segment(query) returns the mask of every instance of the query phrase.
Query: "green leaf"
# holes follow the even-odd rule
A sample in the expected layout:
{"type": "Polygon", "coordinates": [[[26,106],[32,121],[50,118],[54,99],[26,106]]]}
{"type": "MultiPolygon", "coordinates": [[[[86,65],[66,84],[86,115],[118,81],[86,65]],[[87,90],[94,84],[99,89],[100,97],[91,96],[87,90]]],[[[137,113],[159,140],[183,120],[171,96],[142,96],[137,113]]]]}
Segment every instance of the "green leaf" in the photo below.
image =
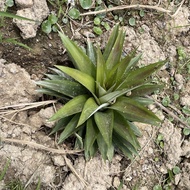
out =
{"type": "Polygon", "coordinates": [[[112,142],[112,138],[113,124],[114,114],[113,116],[113,111],[109,110],[105,112],[96,112],[94,115],[95,121],[98,128],[101,134],[104,139],[104,140],[108,146],[109,147],[111,146],[112,142]]]}
{"type": "Polygon", "coordinates": [[[110,36],[107,44],[104,51],[103,55],[105,60],[107,60],[110,54],[110,53],[112,50],[114,44],[118,35],[119,27],[118,23],[114,28],[110,36]]]}
{"type": "Polygon", "coordinates": [[[88,39],[87,40],[87,55],[94,65],[96,65],[96,53],[95,48],[92,42],[88,39]]]}
{"type": "Polygon", "coordinates": [[[85,151],[88,152],[89,152],[95,141],[99,132],[99,131],[93,119],[94,118],[89,118],[91,119],[87,120],[86,128],[85,143],[85,151]]]}
{"type": "Polygon", "coordinates": [[[186,136],[190,135],[190,128],[184,128],[183,130],[183,134],[186,136]]]}
{"type": "Polygon", "coordinates": [[[133,134],[133,130],[131,130],[131,128],[128,123],[126,119],[120,114],[116,112],[114,112],[114,131],[120,136],[131,144],[137,149],[140,148],[139,144],[134,133],[133,134]]]}
{"type": "Polygon", "coordinates": [[[95,78],[95,67],[94,65],[87,55],[83,52],[81,48],[80,48],[72,41],[66,36],[63,33],[59,32],[59,34],[63,43],[65,47],[69,53],[74,62],[73,63],[75,67],[76,68],[85,73],[95,78]]]}
{"type": "Polygon", "coordinates": [[[175,166],[172,170],[174,174],[175,175],[179,174],[181,171],[179,167],[177,166],[175,166]]]}
{"type": "Polygon", "coordinates": [[[61,130],[63,130],[72,118],[72,116],[68,116],[68,117],[63,118],[58,121],[54,127],[49,135],[51,135],[61,130]]]}
{"type": "Polygon", "coordinates": [[[164,106],[168,106],[171,102],[170,98],[171,97],[167,96],[162,99],[162,103],[164,106]]]}
{"type": "Polygon", "coordinates": [[[142,134],[138,127],[135,125],[134,124],[134,123],[128,121],[127,120],[128,124],[135,135],[135,136],[140,137],[142,136],[142,134]]]}
{"type": "Polygon", "coordinates": [[[111,146],[108,147],[107,153],[107,157],[109,161],[112,161],[114,154],[114,147],[112,143],[111,146]]]}
{"type": "Polygon", "coordinates": [[[190,107],[186,105],[186,106],[183,107],[182,110],[183,113],[189,115],[190,113],[190,107]]]}
{"type": "Polygon", "coordinates": [[[60,94],[62,94],[72,98],[85,93],[87,92],[85,88],[80,84],[76,82],[72,81],[64,80],[48,80],[44,81],[37,81],[36,84],[37,84],[44,87],[57,92],[60,94]]]}
{"type": "Polygon", "coordinates": [[[153,190],[162,190],[162,186],[160,185],[155,185],[153,188],[153,190]]]}
{"type": "Polygon", "coordinates": [[[65,140],[67,138],[73,134],[78,130],[80,129],[76,129],[76,127],[78,120],[80,116],[80,114],[78,114],[74,115],[74,116],[67,125],[64,130],[61,134],[59,138],[58,144],[59,144],[65,140]]]}
{"type": "Polygon", "coordinates": [[[10,160],[8,159],[5,165],[3,170],[0,174],[0,183],[4,178],[10,164],[10,160]]]}
{"type": "Polygon", "coordinates": [[[141,68],[135,69],[137,70],[132,71],[128,74],[126,79],[121,83],[117,89],[121,89],[133,86],[136,86],[141,84],[144,83],[146,78],[147,78],[154,72],[160,68],[165,64],[165,61],[159,61],[159,62],[152,64],[149,65],[141,68]]]}
{"type": "Polygon", "coordinates": [[[92,0],[79,0],[80,4],[83,9],[90,9],[90,8],[92,5],[92,0]]]}
{"type": "Polygon", "coordinates": [[[110,53],[106,61],[106,66],[108,71],[110,71],[114,66],[120,62],[123,46],[125,34],[122,30],[118,32],[118,35],[110,53]]]}
{"type": "Polygon", "coordinates": [[[79,95],[68,102],[53,115],[49,120],[50,121],[54,121],[62,118],[67,117],[74,114],[81,112],[83,108],[88,96],[86,95],[79,95]]]}
{"type": "Polygon", "coordinates": [[[117,86],[125,80],[128,74],[132,69],[133,68],[134,68],[140,59],[142,55],[143,54],[138,55],[134,57],[134,56],[136,52],[136,50],[132,51],[131,53],[121,60],[121,61],[118,68],[116,78],[117,82],[117,86]]]}
{"type": "Polygon", "coordinates": [[[15,38],[5,38],[7,39],[3,39],[3,43],[11,43],[15,45],[17,45],[26,49],[30,51],[34,50],[28,46],[27,45],[17,41],[15,38]]]}
{"type": "Polygon", "coordinates": [[[140,17],[144,17],[145,13],[144,14],[144,10],[141,9],[139,12],[140,17]]]}
{"type": "Polygon", "coordinates": [[[98,17],[95,17],[94,20],[94,24],[96,25],[100,25],[101,21],[102,20],[98,17]]]}
{"type": "Polygon", "coordinates": [[[96,26],[94,26],[93,29],[94,33],[98,35],[101,35],[103,32],[101,28],[96,26]]]}
{"type": "Polygon", "coordinates": [[[37,22],[35,20],[20,16],[13,14],[8,12],[0,11],[0,16],[12,18],[22,20],[28,20],[26,21],[37,22]]]}
{"type": "Polygon", "coordinates": [[[135,26],[136,22],[135,18],[131,17],[129,20],[129,25],[131,26],[135,26]]]}
{"type": "Polygon", "coordinates": [[[71,68],[64,66],[55,66],[65,73],[70,76],[74,79],[81,84],[93,94],[95,93],[95,82],[94,78],[87,74],[80,71],[76,69],[71,68]]]}
{"type": "Polygon", "coordinates": [[[52,30],[52,26],[50,21],[49,20],[45,20],[45,22],[44,20],[41,26],[42,30],[42,31],[46,33],[47,34],[49,34],[52,30]]]}
{"type": "Polygon", "coordinates": [[[71,8],[68,13],[69,16],[73,19],[78,19],[80,17],[80,13],[78,9],[74,8],[71,8]]]}
{"type": "Polygon", "coordinates": [[[153,100],[149,98],[139,97],[132,97],[132,99],[136,101],[142,105],[147,106],[154,103],[154,101],[153,100]]]}
{"type": "Polygon", "coordinates": [[[69,100],[69,97],[67,97],[62,94],[52,90],[44,88],[39,88],[36,90],[38,93],[45,94],[52,96],[56,96],[56,97],[64,99],[69,100]]]}
{"type": "Polygon", "coordinates": [[[133,90],[131,96],[142,96],[150,94],[157,90],[162,90],[164,86],[164,85],[149,84],[145,84],[133,90]]]}
{"type": "Polygon", "coordinates": [[[62,77],[62,79],[67,79],[71,81],[71,80],[75,80],[73,79],[69,76],[67,75],[63,72],[56,68],[48,68],[52,71],[54,71],[52,72],[56,74],[60,77],[62,77]]]}
{"type": "Polygon", "coordinates": [[[98,147],[103,158],[105,161],[107,159],[107,155],[108,147],[103,137],[102,136],[100,132],[97,137],[97,141],[98,147]]]}
{"type": "Polygon", "coordinates": [[[96,96],[100,97],[103,96],[108,92],[101,86],[100,85],[97,81],[96,84],[96,94],[99,94],[96,96]]]}
{"type": "Polygon", "coordinates": [[[92,98],[90,98],[85,102],[80,118],[78,123],[77,126],[80,126],[81,125],[92,116],[99,106],[97,104],[94,99],[95,98],[90,97],[92,98]]]}
{"type": "MultiPolygon", "coordinates": [[[[99,46],[97,49],[97,62],[96,75],[96,79],[97,83],[95,83],[103,87],[104,76],[104,72],[105,62],[104,58],[101,52],[99,46]]],[[[100,87],[96,86],[96,90],[100,89],[98,88],[100,87]]]]}
{"type": "Polygon", "coordinates": [[[132,92],[130,91],[136,88],[136,87],[131,89],[129,88],[118,91],[114,91],[106,94],[100,98],[99,99],[100,103],[109,102],[111,104],[113,104],[114,100],[115,102],[117,98],[128,93],[128,92],[132,92]]]}
{"type": "Polygon", "coordinates": [[[96,140],[94,143],[95,144],[93,144],[88,152],[85,151],[86,154],[85,157],[88,161],[90,159],[88,158],[93,158],[98,150],[98,145],[96,140]]]}
{"type": "Polygon", "coordinates": [[[6,6],[8,7],[12,7],[14,5],[14,1],[12,0],[6,0],[5,3],[6,6]]]}
{"type": "Polygon", "coordinates": [[[53,25],[53,24],[57,23],[58,19],[58,17],[56,15],[52,14],[51,13],[48,17],[48,21],[53,25]]]}
{"type": "Polygon", "coordinates": [[[125,140],[116,133],[114,131],[113,135],[113,139],[114,145],[115,145],[121,150],[124,155],[128,157],[132,160],[133,158],[133,154],[125,144],[125,140]]]}
{"type": "Polygon", "coordinates": [[[83,9],[90,9],[92,5],[93,1],[92,3],[92,0],[79,0],[80,4],[83,9]]]}
{"type": "Polygon", "coordinates": [[[136,101],[130,98],[124,97],[119,97],[116,102],[116,103],[109,107],[111,109],[113,109],[119,111],[126,119],[130,121],[134,121],[151,124],[154,125],[158,125],[160,121],[156,115],[152,112],[140,104],[136,101]]]}

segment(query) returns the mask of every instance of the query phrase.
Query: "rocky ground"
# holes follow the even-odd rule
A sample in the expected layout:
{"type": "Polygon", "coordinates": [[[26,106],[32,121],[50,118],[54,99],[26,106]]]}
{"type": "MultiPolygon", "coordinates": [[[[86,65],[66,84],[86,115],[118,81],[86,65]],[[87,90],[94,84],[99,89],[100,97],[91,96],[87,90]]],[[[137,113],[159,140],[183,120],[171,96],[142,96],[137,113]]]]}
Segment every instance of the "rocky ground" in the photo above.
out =
{"type": "MultiPolygon", "coordinates": [[[[137,124],[142,131],[143,135],[139,140],[143,148],[132,162],[117,151],[112,162],[104,162],[99,155],[86,163],[82,152],[72,151],[72,142],[68,142],[58,147],[55,136],[47,136],[55,123],[46,122],[60,105],[53,100],[46,100],[44,96],[37,94],[35,90],[37,88],[34,81],[41,79],[50,66],[57,64],[65,64],[66,57],[64,49],[59,38],[56,33],[45,34],[39,29],[40,24],[48,15],[52,8],[46,1],[30,1],[26,4],[21,1],[15,0],[16,5],[12,9],[13,13],[18,10],[17,14],[41,21],[33,24],[23,21],[4,20],[4,26],[0,28],[0,32],[4,39],[16,37],[18,41],[27,44],[33,51],[28,50],[16,45],[2,41],[0,45],[0,148],[0,175],[8,159],[10,159],[10,165],[4,179],[0,183],[0,189],[4,189],[7,183],[15,179],[19,179],[27,189],[35,190],[40,177],[41,183],[41,189],[70,190],[68,189],[110,190],[116,189],[129,190],[135,189],[144,190],[150,190],[161,185],[163,189],[190,190],[190,134],[184,134],[184,128],[188,128],[190,124],[189,118],[190,98],[190,3],[182,0],[182,5],[173,17],[161,12],[153,10],[146,10],[142,19],[135,10],[130,10],[136,19],[136,26],[129,26],[128,21],[123,23],[126,30],[126,39],[124,49],[126,53],[138,46],[138,52],[144,53],[140,64],[146,64],[166,59],[169,61],[154,78],[167,84],[162,92],[153,96],[157,103],[150,107],[162,120],[162,125],[158,127],[142,124],[137,124]],[[175,171],[176,167],[180,167],[180,171],[175,171]],[[171,113],[175,115],[173,119],[171,113]]],[[[109,35],[109,30],[99,37],[93,34],[91,17],[85,16],[83,23],[90,23],[85,26],[78,21],[72,21],[62,29],[71,37],[78,41],[81,45],[85,46],[86,34],[91,35],[91,40],[98,43],[103,47],[109,35]]],[[[162,7],[175,12],[178,4],[174,1],[160,1],[162,7]]],[[[141,4],[156,5],[154,1],[141,1],[141,4]]],[[[109,15],[111,27],[115,24],[109,15]]],[[[0,6],[2,11],[4,5],[2,0],[0,6]]]]}

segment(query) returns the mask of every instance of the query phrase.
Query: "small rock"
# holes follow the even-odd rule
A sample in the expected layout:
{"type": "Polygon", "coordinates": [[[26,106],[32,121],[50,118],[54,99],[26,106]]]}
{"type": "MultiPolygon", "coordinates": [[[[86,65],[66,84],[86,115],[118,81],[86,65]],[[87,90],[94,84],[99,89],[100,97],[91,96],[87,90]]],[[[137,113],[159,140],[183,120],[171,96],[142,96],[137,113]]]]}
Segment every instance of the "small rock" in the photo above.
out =
{"type": "Polygon", "coordinates": [[[119,178],[120,177],[114,177],[113,184],[114,187],[118,188],[121,182],[119,178]]]}
{"type": "Polygon", "coordinates": [[[159,171],[163,174],[167,174],[168,170],[167,169],[163,164],[159,169],[159,171]]]}
{"type": "Polygon", "coordinates": [[[188,18],[189,16],[189,8],[186,6],[182,6],[179,10],[177,14],[176,13],[175,17],[171,17],[173,18],[168,22],[167,23],[167,27],[170,32],[172,32],[173,35],[177,35],[181,33],[182,32],[188,31],[189,29],[189,27],[177,27],[180,26],[185,26],[189,24],[188,18]]]}
{"type": "Polygon", "coordinates": [[[33,0],[26,0],[28,1],[24,0],[15,0],[16,5],[21,8],[29,8],[33,6],[33,0]]]}
{"type": "Polygon", "coordinates": [[[0,3],[0,11],[3,11],[5,7],[5,0],[1,0],[0,3]]]}
{"type": "Polygon", "coordinates": [[[0,190],[5,188],[5,185],[4,180],[1,180],[0,183],[0,190]]]}
{"type": "Polygon", "coordinates": [[[22,32],[21,35],[24,39],[32,38],[36,36],[37,29],[45,18],[48,16],[49,12],[49,8],[48,8],[46,0],[34,0],[33,2],[33,6],[29,8],[25,8],[17,11],[17,15],[25,17],[36,21],[38,22],[33,22],[24,20],[14,19],[13,22],[15,22],[15,23],[21,31],[22,32]]]}
{"type": "Polygon", "coordinates": [[[65,165],[65,161],[63,157],[64,156],[59,155],[57,156],[53,156],[52,159],[54,163],[54,165],[59,166],[64,166],[65,165]]]}
{"type": "Polygon", "coordinates": [[[183,86],[184,80],[183,76],[180,74],[176,74],[175,77],[175,79],[177,83],[177,87],[180,91],[181,90],[183,86]]]}
{"type": "Polygon", "coordinates": [[[190,158],[190,141],[186,140],[185,140],[182,147],[182,155],[186,157],[186,158],[190,158]]]}
{"type": "Polygon", "coordinates": [[[190,97],[187,93],[185,96],[180,98],[180,104],[183,106],[190,106],[190,97]]]}
{"type": "Polygon", "coordinates": [[[45,109],[41,109],[39,113],[39,115],[42,119],[43,121],[43,125],[44,125],[51,128],[54,127],[55,123],[56,122],[50,122],[48,121],[53,114],[55,113],[53,107],[49,107],[45,109]]]}
{"type": "Polygon", "coordinates": [[[174,179],[175,185],[179,185],[178,184],[181,178],[181,174],[176,174],[174,179]]]}
{"type": "Polygon", "coordinates": [[[179,128],[175,128],[174,125],[168,120],[166,118],[162,124],[162,126],[159,131],[162,135],[163,133],[164,141],[164,149],[165,155],[167,155],[166,163],[166,167],[170,169],[172,169],[181,159],[182,150],[181,145],[181,140],[182,136],[181,133],[181,129],[179,128]]]}
{"type": "Polygon", "coordinates": [[[141,190],[147,190],[149,189],[145,186],[144,186],[139,189],[141,190]]]}

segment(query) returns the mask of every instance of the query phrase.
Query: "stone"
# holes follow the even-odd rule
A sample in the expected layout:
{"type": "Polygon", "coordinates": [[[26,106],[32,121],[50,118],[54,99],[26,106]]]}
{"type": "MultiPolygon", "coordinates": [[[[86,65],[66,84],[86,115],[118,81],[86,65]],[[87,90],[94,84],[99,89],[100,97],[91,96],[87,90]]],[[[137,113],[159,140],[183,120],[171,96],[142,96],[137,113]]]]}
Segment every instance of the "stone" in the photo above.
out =
{"type": "Polygon", "coordinates": [[[26,0],[28,1],[24,0],[15,0],[15,3],[18,7],[23,8],[29,8],[33,6],[33,0],[26,0]]]}
{"type": "Polygon", "coordinates": [[[59,166],[64,166],[65,165],[65,161],[63,157],[64,156],[59,155],[57,156],[53,156],[52,158],[54,165],[59,166]]]}
{"type": "Polygon", "coordinates": [[[42,21],[48,16],[49,12],[49,8],[48,8],[46,0],[34,0],[33,2],[33,6],[29,8],[25,8],[17,11],[17,15],[22,16],[31,19],[35,20],[33,21],[35,22],[30,21],[15,19],[13,20],[17,26],[21,31],[21,36],[25,39],[31,38],[35,37],[37,32],[37,28],[41,25],[42,21]]]}
{"type": "Polygon", "coordinates": [[[30,78],[30,76],[24,69],[17,65],[12,63],[4,65],[3,62],[5,61],[0,61],[0,97],[1,101],[0,102],[0,106],[6,106],[21,103],[29,103],[34,101],[37,96],[36,92],[35,91],[36,86],[34,82],[30,78]]]}
{"type": "Polygon", "coordinates": [[[179,128],[175,128],[174,126],[169,120],[165,119],[163,123],[161,129],[160,127],[159,133],[163,134],[164,142],[164,151],[165,155],[167,155],[166,163],[166,167],[170,169],[171,169],[178,164],[178,163],[181,159],[182,150],[181,145],[182,136],[181,133],[181,129],[179,128]]]}
{"type": "Polygon", "coordinates": [[[183,106],[190,106],[190,97],[187,93],[185,96],[180,98],[180,104],[183,106]]]}

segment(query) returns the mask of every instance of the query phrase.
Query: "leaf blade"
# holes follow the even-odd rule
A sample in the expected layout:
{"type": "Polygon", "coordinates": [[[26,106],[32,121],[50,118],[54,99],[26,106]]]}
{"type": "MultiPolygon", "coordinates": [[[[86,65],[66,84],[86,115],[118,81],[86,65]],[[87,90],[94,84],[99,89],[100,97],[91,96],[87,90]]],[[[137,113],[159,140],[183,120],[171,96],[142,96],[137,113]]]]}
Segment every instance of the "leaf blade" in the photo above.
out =
{"type": "Polygon", "coordinates": [[[95,82],[94,78],[87,74],[80,71],[76,69],[71,68],[64,66],[55,66],[65,73],[73,78],[78,82],[81,84],[93,94],[95,93],[95,82]]]}
{"type": "Polygon", "coordinates": [[[71,56],[73,58],[75,67],[79,69],[81,71],[93,77],[95,77],[95,67],[91,60],[88,57],[78,46],[65,35],[63,33],[59,32],[59,34],[64,45],[67,50],[71,56]]]}
{"type": "Polygon", "coordinates": [[[77,125],[77,127],[81,125],[87,120],[89,119],[94,112],[95,111],[96,111],[99,106],[97,104],[94,99],[95,98],[90,97],[92,98],[90,98],[86,101],[82,110],[82,111],[79,121],[77,125]]]}
{"type": "Polygon", "coordinates": [[[49,120],[50,121],[54,121],[62,118],[67,117],[74,114],[81,112],[86,101],[88,97],[87,95],[79,95],[68,102],[53,115],[49,120]]]}
{"type": "Polygon", "coordinates": [[[122,96],[118,98],[116,103],[109,107],[111,109],[113,109],[120,112],[126,119],[130,121],[134,121],[151,124],[154,125],[158,125],[160,122],[159,118],[152,112],[134,100],[130,98],[122,96]]]}
{"type": "Polygon", "coordinates": [[[113,112],[112,110],[109,110],[105,112],[97,112],[94,114],[94,118],[97,126],[108,147],[110,147],[112,143],[112,137],[113,125],[113,121],[114,117],[113,112]]]}

